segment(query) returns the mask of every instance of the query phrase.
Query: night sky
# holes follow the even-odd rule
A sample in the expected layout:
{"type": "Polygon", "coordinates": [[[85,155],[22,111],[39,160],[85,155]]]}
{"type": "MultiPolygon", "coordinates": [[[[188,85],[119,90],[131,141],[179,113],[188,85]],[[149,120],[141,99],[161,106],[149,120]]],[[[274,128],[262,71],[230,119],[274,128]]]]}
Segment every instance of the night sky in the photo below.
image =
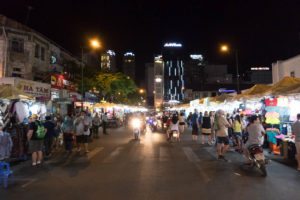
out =
{"type": "Polygon", "coordinates": [[[239,51],[241,68],[246,69],[255,66],[271,66],[271,62],[288,58],[297,55],[300,49],[300,1],[257,1],[251,0],[232,1],[210,0],[204,1],[198,0],[188,1],[162,0],[158,1],[154,0],[145,1],[139,0],[48,0],[1,0],[0,7],[0,13],[21,22],[25,22],[28,4],[33,7],[28,23],[29,26],[45,35],[78,56],[79,48],[90,36],[99,36],[103,42],[106,49],[113,49],[120,55],[129,50],[135,52],[138,66],[138,73],[142,75],[145,62],[151,62],[155,53],[159,53],[164,42],[169,41],[182,42],[187,53],[197,52],[203,54],[207,61],[211,63],[234,65],[234,57],[229,55],[222,55],[218,50],[219,44],[225,42],[230,44],[239,51]]]}

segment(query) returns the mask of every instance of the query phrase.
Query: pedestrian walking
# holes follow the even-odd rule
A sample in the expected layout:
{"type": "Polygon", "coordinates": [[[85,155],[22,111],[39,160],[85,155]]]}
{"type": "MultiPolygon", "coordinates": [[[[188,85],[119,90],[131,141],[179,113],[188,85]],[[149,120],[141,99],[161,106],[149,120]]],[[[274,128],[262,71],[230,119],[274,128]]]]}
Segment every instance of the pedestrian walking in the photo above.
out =
{"type": "Polygon", "coordinates": [[[296,153],[296,159],[298,163],[298,165],[297,170],[300,171],[300,114],[297,114],[297,118],[296,122],[292,125],[292,132],[295,136],[295,143],[297,155],[296,153]]]}
{"type": "Polygon", "coordinates": [[[43,159],[43,152],[42,152],[44,144],[44,139],[47,131],[42,123],[38,120],[38,116],[35,114],[33,114],[30,118],[29,129],[27,133],[27,140],[29,143],[29,151],[32,155],[32,166],[40,165],[42,163],[43,159]]]}
{"type": "Polygon", "coordinates": [[[201,130],[202,136],[202,144],[208,143],[206,144],[211,144],[211,130],[212,128],[211,119],[207,111],[206,112],[205,110],[204,115],[202,119],[202,132],[201,130]]]}
{"type": "Polygon", "coordinates": [[[77,152],[80,152],[83,145],[85,152],[86,153],[88,153],[89,152],[88,147],[88,138],[90,134],[91,121],[90,120],[85,111],[81,111],[81,112],[74,121],[76,138],[77,146],[77,152]]]}
{"type": "Polygon", "coordinates": [[[242,151],[242,131],[244,127],[243,128],[242,122],[240,116],[241,115],[236,115],[233,122],[233,136],[234,142],[236,145],[236,150],[240,152],[242,151]]]}
{"type": "Polygon", "coordinates": [[[102,124],[103,134],[108,135],[107,130],[106,132],[107,126],[108,121],[107,112],[105,112],[103,116],[102,114],[102,124]]]}
{"type": "Polygon", "coordinates": [[[216,114],[215,125],[216,134],[217,138],[217,151],[218,159],[222,159],[226,161],[225,155],[229,147],[229,141],[228,132],[228,128],[231,126],[225,117],[225,112],[222,110],[218,110],[216,114]]]}
{"type": "Polygon", "coordinates": [[[197,109],[195,109],[193,114],[192,115],[191,119],[192,131],[192,139],[193,141],[197,141],[198,140],[199,130],[199,118],[197,109]]]}
{"type": "Polygon", "coordinates": [[[182,135],[184,132],[186,124],[186,120],[185,119],[183,111],[181,114],[180,112],[179,119],[179,135],[182,135]]]}
{"type": "Polygon", "coordinates": [[[45,149],[45,155],[46,157],[50,157],[52,153],[52,150],[54,138],[56,133],[55,132],[55,128],[56,126],[54,122],[52,121],[50,116],[46,116],[45,118],[46,120],[44,124],[44,127],[47,129],[46,134],[44,141],[45,149]]]}
{"type": "Polygon", "coordinates": [[[96,113],[92,121],[93,126],[92,130],[93,128],[93,132],[94,138],[99,138],[99,128],[101,124],[101,118],[100,118],[98,113],[96,113]]]}
{"type": "Polygon", "coordinates": [[[187,118],[187,123],[189,128],[193,128],[192,127],[191,119],[193,114],[194,113],[190,112],[187,118]]]}
{"type": "Polygon", "coordinates": [[[65,118],[62,124],[62,128],[64,141],[65,149],[68,153],[71,153],[73,148],[74,134],[74,121],[72,115],[69,113],[65,118]]]}

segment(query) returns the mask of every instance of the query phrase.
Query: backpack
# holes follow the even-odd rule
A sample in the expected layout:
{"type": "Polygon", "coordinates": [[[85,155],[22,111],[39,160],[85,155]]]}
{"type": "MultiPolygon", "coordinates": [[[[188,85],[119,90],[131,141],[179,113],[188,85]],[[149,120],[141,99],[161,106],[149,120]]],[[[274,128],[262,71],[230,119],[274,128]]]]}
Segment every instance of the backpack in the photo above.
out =
{"type": "Polygon", "coordinates": [[[44,138],[46,134],[46,130],[44,126],[39,122],[35,122],[35,123],[37,127],[36,134],[36,138],[39,139],[43,139],[44,138]]]}

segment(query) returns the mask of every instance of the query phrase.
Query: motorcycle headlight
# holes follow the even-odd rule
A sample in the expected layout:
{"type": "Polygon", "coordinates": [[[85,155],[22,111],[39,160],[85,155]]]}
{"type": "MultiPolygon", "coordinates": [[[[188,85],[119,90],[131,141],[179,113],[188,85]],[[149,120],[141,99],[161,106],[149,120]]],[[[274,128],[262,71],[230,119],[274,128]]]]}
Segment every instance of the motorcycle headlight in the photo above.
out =
{"type": "Polygon", "coordinates": [[[132,127],[135,128],[140,128],[141,126],[141,120],[139,119],[133,119],[131,123],[132,127]]]}
{"type": "Polygon", "coordinates": [[[157,121],[154,121],[153,124],[154,125],[156,126],[157,125],[157,121]]]}

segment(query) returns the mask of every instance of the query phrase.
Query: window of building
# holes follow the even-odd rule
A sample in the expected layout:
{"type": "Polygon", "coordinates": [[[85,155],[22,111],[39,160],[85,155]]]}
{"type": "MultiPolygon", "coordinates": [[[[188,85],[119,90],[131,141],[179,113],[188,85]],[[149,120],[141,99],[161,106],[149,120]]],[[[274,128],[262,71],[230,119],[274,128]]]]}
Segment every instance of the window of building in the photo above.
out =
{"type": "Polygon", "coordinates": [[[24,40],[20,38],[12,38],[11,41],[11,50],[15,52],[22,53],[24,52],[24,40]]]}
{"type": "Polygon", "coordinates": [[[13,68],[13,71],[16,72],[21,72],[22,71],[21,68],[13,68]]]}
{"type": "Polygon", "coordinates": [[[14,73],[12,73],[12,77],[18,77],[22,78],[23,77],[22,74],[14,73]]]}
{"type": "Polygon", "coordinates": [[[37,43],[35,46],[35,57],[38,58],[39,58],[39,53],[40,47],[37,43]]]}
{"type": "Polygon", "coordinates": [[[290,72],[290,76],[294,78],[295,78],[295,71],[291,71],[293,72],[290,72]]]}
{"type": "Polygon", "coordinates": [[[41,50],[41,60],[45,60],[45,48],[42,47],[41,50]]]}

